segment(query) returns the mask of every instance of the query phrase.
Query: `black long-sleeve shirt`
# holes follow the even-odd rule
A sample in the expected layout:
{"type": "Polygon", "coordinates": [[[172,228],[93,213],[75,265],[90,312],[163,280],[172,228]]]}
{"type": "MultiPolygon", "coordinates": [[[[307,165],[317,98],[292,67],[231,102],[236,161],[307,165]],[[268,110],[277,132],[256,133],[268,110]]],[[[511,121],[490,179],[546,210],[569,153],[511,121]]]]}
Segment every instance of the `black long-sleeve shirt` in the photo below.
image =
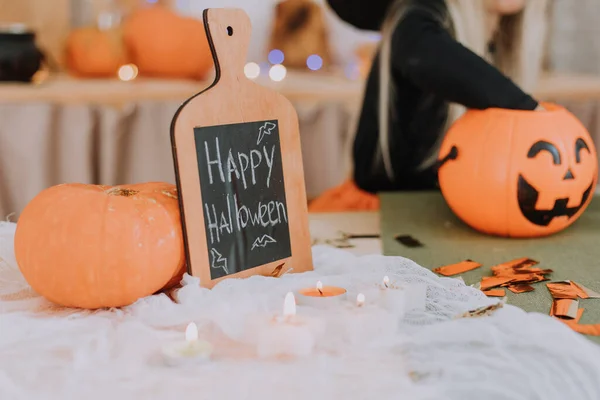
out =
{"type": "MultiPolygon", "coordinates": [[[[437,179],[434,168],[419,172],[417,167],[429,153],[443,131],[448,112],[448,102],[454,102],[474,109],[499,108],[534,110],[538,103],[493,66],[455,40],[441,22],[449,11],[444,0],[405,0],[419,6],[408,8],[402,20],[395,29],[391,43],[391,71],[395,84],[395,103],[391,104],[397,117],[390,121],[389,138],[394,181],[388,179],[381,161],[374,163],[378,148],[378,130],[379,54],[375,59],[366,86],[362,111],[354,144],[354,178],[358,186],[364,190],[372,192],[392,190],[418,190],[435,188],[437,179]]],[[[328,0],[329,5],[340,18],[360,29],[379,30],[393,0],[328,0]]]]}

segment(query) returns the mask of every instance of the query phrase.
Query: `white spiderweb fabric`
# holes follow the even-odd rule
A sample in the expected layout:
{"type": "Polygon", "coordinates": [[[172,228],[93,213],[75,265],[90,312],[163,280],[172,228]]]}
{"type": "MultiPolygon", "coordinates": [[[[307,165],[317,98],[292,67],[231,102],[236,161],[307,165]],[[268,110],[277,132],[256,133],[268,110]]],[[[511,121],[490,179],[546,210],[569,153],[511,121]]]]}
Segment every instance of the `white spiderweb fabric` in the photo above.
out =
{"type": "MultiPolygon", "coordinates": [[[[13,400],[28,399],[281,399],[561,399],[600,400],[600,349],[561,323],[541,314],[528,314],[508,304],[488,318],[454,319],[457,314],[495,302],[456,279],[440,278],[409,260],[397,257],[369,256],[357,257],[343,251],[325,247],[313,248],[315,271],[303,274],[287,274],[278,279],[255,277],[244,280],[226,280],[211,290],[198,288],[195,278],[185,277],[186,284],[177,294],[179,305],[163,294],[149,297],[123,309],[92,312],[55,307],[31,291],[18,270],[13,253],[14,224],[0,223],[0,399],[13,400]],[[349,343],[342,332],[330,331],[310,357],[288,360],[261,360],[256,357],[255,350],[239,341],[244,335],[244,317],[258,313],[280,312],[285,292],[312,285],[318,280],[352,289],[369,282],[379,281],[385,275],[398,282],[421,282],[427,285],[426,310],[407,314],[393,338],[373,337],[363,343],[349,343]],[[180,339],[189,321],[197,322],[201,336],[215,344],[214,361],[192,367],[167,367],[160,362],[157,351],[166,343],[180,339]]],[[[325,320],[338,311],[300,308],[297,312],[325,320]]]]}

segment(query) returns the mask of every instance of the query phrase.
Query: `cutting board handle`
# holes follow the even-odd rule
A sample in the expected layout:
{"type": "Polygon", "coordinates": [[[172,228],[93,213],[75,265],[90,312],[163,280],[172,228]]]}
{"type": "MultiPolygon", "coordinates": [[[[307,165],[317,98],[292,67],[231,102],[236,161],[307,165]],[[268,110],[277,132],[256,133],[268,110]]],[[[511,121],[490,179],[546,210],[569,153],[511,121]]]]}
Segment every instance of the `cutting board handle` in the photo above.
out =
{"type": "Polygon", "coordinates": [[[211,8],[204,11],[204,22],[216,69],[216,80],[238,81],[247,79],[244,74],[244,69],[249,47],[251,32],[251,22],[248,16],[244,10],[231,8],[211,8]]]}

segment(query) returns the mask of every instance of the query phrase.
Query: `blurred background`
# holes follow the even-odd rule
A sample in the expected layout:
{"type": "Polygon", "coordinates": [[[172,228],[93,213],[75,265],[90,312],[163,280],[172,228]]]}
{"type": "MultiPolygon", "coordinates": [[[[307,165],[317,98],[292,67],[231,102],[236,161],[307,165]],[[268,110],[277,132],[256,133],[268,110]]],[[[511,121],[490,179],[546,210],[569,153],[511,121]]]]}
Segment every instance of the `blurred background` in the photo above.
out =
{"type": "MultiPolygon", "coordinates": [[[[245,73],[247,77],[278,91],[291,100],[299,115],[308,197],[313,198],[346,180],[351,171],[350,148],[362,98],[363,84],[380,37],[377,32],[358,31],[340,20],[319,0],[0,0],[0,218],[8,216],[15,221],[26,204],[40,191],[50,186],[66,182],[98,183],[108,185],[149,181],[175,182],[169,132],[171,119],[181,102],[210,85],[214,71],[201,20],[203,9],[214,7],[237,7],[245,9],[252,20],[253,30],[245,73]]],[[[544,75],[534,95],[539,99],[563,104],[578,116],[598,143],[600,136],[600,41],[600,10],[597,0],[553,0],[544,75]]]]}

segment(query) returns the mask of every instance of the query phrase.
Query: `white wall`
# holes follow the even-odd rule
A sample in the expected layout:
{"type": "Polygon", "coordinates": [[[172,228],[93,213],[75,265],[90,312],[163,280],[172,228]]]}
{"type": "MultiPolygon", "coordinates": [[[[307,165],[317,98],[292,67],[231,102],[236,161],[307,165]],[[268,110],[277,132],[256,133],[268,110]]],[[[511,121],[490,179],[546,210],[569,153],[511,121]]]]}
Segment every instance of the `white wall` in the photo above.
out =
{"type": "MultiPolygon", "coordinates": [[[[176,8],[180,13],[193,16],[201,19],[203,10],[207,8],[235,7],[244,9],[250,16],[253,26],[253,33],[249,53],[249,61],[261,62],[266,60],[267,48],[270,33],[274,7],[280,0],[175,0],[176,8]]],[[[345,64],[352,61],[354,49],[358,43],[373,40],[373,32],[360,31],[343,22],[330,10],[326,8],[326,14],[334,56],[340,63],[345,64]]],[[[314,0],[318,3],[324,4],[325,0],[314,0]]]]}

